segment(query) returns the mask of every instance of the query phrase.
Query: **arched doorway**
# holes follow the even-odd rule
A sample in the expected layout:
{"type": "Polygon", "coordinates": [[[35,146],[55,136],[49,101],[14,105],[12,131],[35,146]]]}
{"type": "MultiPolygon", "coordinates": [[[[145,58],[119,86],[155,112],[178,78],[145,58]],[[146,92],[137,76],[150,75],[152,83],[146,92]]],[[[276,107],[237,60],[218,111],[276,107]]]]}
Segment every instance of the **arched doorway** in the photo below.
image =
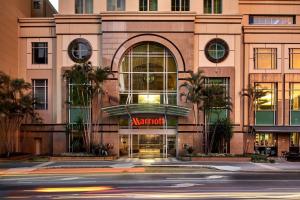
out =
{"type": "MultiPolygon", "coordinates": [[[[128,112],[129,116],[124,116],[120,121],[121,130],[119,131],[120,137],[120,155],[127,155],[130,157],[164,157],[176,155],[176,132],[177,118],[160,112],[153,112],[161,105],[170,105],[177,106],[178,93],[177,66],[176,60],[170,51],[162,45],[154,42],[144,42],[133,46],[127,50],[120,63],[119,72],[119,83],[120,105],[151,105],[153,106],[139,112],[128,112]]],[[[160,107],[164,109],[167,107],[160,107]]]]}

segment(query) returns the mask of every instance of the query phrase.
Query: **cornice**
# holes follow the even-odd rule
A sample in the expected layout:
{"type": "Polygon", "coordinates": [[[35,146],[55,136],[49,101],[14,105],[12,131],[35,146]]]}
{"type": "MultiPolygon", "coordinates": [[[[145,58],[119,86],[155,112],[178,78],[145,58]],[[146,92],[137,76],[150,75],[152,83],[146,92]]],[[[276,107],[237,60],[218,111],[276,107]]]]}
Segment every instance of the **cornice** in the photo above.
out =
{"type": "Polygon", "coordinates": [[[300,26],[296,25],[275,25],[277,26],[263,25],[260,26],[256,25],[251,25],[249,26],[245,26],[243,27],[245,35],[246,34],[292,34],[299,34],[300,32],[300,26]]]}
{"type": "Polygon", "coordinates": [[[298,0],[239,0],[239,4],[242,5],[251,5],[255,4],[264,5],[300,5],[300,1],[298,0]]]}

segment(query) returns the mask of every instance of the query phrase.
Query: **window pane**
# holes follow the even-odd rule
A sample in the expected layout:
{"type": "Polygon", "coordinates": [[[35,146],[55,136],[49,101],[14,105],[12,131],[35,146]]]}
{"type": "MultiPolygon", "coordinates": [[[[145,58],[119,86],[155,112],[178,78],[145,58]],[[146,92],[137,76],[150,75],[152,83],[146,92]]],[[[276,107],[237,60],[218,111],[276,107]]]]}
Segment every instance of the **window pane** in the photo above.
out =
{"type": "Polygon", "coordinates": [[[222,0],[214,0],[214,13],[217,14],[221,14],[222,12],[222,0]]]}
{"type": "Polygon", "coordinates": [[[207,14],[211,14],[212,12],[212,0],[204,0],[204,13],[207,14]]]}
{"type": "Polygon", "coordinates": [[[76,0],[75,3],[75,13],[78,14],[82,14],[83,12],[83,0],[76,0]]]}
{"type": "Polygon", "coordinates": [[[290,49],[290,56],[289,54],[290,58],[290,69],[300,69],[300,49],[290,49]]]}
{"type": "Polygon", "coordinates": [[[276,69],[277,65],[277,49],[265,48],[256,48],[255,50],[254,48],[255,56],[255,68],[258,69],[276,69]]]}
{"type": "Polygon", "coordinates": [[[48,47],[47,43],[32,43],[32,64],[47,64],[48,62],[48,47]]]}
{"type": "Polygon", "coordinates": [[[180,11],[180,0],[172,0],[172,4],[171,7],[172,11],[180,11]]]}
{"type": "Polygon", "coordinates": [[[167,86],[168,84],[168,90],[171,91],[176,91],[177,89],[177,74],[175,73],[170,73],[169,75],[168,73],[168,78],[167,82],[168,80],[167,86]]]}
{"type": "Polygon", "coordinates": [[[164,75],[162,74],[149,74],[149,90],[163,90],[164,88],[164,75]]]}
{"type": "Polygon", "coordinates": [[[190,9],[190,0],[181,0],[181,11],[189,11],[190,9]]]}
{"type": "Polygon", "coordinates": [[[132,58],[132,68],[133,72],[147,72],[147,57],[136,57],[136,56],[132,58]]]}
{"type": "Polygon", "coordinates": [[[149,60],[149,72],[163,72],[164,70],[164,57],[150,57],[149,60]]]}
{"type": "Polygon", "coordinates": [[[132,75],[132,82],[133,90],[141,90],[146,91],[147,89],[147,74],[145,73],[135,73],[133,74],[132,75]]]}
{"type": "Polygon", "coordinates": [[[121,72],[128,72],[129,70],[129,57],[127,56],[126,55],[123,59],[120,69],[121,72]]]}
{"type": "Polygon", "coordinates": [[[298,83],[299,84],[295,83],[292,83],[291,86],[291,109],[294,110],[299,110],[300,112],[300,84],[298,83]]]}
{"type": "Polygon", "coordinates": [[[120,74],[119,80],[120,86],[120,90],[121,92],[128,91],[129,89],[129,74],[120,74]]]}
{"type": "Polygon", "coordinates": [[[251,19],[250,24],[254,24],[269,25],[279,25],[290,24],[294,24],[294,16],[250,16],[251,19]]]}
{"type": "Polygon", "coordinates": [[[177,72],[177,65],[173,57],[167,57],[167,63],[168,61],[167,65],[168,67],[167,71],[170,72],[177,72]]]}
{"type": "Polygon", "coordinates": [[[117,0],[117,10],[120,11],[125,11],[125,0],[117,0]]]}
{"type": "Polygon", "coordinates": [[[48,81],[44,79],[36,79],[32,80],[32,91],[33,97],[35,101],[35,103],[34,108],[37,110],[47,110],[48,108],[48,81]]]}
{"type": "Polygon", "coordinates": [[[291,133],[290,136],[290,147],[299,147],[299,137],[300,133],[291,133]]]}
{"type": "Polygon", "coordinates": [[[148,10],[147,5],[147,0],[139,0],[139,10],[142,11],[147,11],[148,10]]]}
{"type": "Polygon", "coordinates": [[[157,11],[157,0],[149,0],[149,10],[152,11],[157,11]]]}
{"type": "Polygon", "coordinates": [[[85,13],[90,14],[94,13],[93,12],[93,0],[85,0],[85,13]]]}
{"type": "Polygon", "coordinates": [[[267,111],[265,110],[273,111],[275,110],[276,96],[275,88],[275,84],[273,83],[258,83],[260,84],[256,84],[256,91],[262,91],[266,93],[266,95],[257,99],[256,106],[257,104],[257,110],[262,110],[267,111]]]}

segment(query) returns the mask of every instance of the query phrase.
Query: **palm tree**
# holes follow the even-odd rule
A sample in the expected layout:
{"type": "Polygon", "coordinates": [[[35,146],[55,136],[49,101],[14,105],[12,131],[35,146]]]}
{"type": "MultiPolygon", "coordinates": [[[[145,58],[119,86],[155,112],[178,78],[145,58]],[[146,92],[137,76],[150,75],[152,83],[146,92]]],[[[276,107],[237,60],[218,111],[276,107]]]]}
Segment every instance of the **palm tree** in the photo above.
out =
{"type": "Polygon", "coordinates": [[[34,100],[30,91],[31,87],[30,83],[25,82],[23,79],[12,79],[6,74],[0,71],[0,134],[1,140],[4,144],[3,147],[8,157],[10,154],[10,152],[14,152],[16,149],[16,143],[18,135],[18,132],[22,124],[23,123],[28,120],[31,120],[35,122],[42,122],[38,115],[34,110],[34,100]]]}
{"type": "Polygon", "coordinates": [[[248,127],[246,137],[246,143],[244,146],[244,153],[245,155],[248,151],[249,145],[249,140],[254,137],[254,133],[255,133],[254,127],[250,125],[250,121],[251,115],[252,113],[253,115],[255,106],[264,104],[266,102],[260,98],[266,96],[268,92],[261,89],[258,89],[250,85],[249,86],[241,91],[240,94],[243,98],[247,97],[248,99],[247,104],[248,102],[248,112],[247,123],[248,127]]]}
{"type": "MultiPolygon", "coordinates": [[[[89,73],[89,79],[92,83],[93,94],[96,101],[95,108],[102,108],[103,100],[103,95],[106,95],[107,93],[104,89],[103,85],[105,80],[106,80],[111,76],[115,76],[109,67],[106,67],[102,68],[98,67],[94,69],[89,73]]],[[[98,124],[101,124],[102,124],[102,117],[103,112],[99,109],[99,113],[100,112],[97,116],[95,122],[96,122],[95,131],[96,132],[100,131],[97,129],[99,128],[98,124]]],[[[101,138],[100,142],[102,146],[103,144],[103,131],[101,130],[101,138]]],[[[101,126],[102,129],[102,125],[101,126]]]]}
{"type": "MultiPolygon", "coordinates": [[[[101,107],[102,103],[102,97],[105,93],[103,87],[103,83],[112,73],[110,69],[106,67],[105,68],[97,67],[93,67],[89,61],[88,63],[78,64],[74,65],[71,70],[67,70],[64,74],[64,78],[68,81],[73,85],[69,92],[71,102],[67,102],[71,105],[69,106],[75,106],[80,109],[79,115],[77,120],[75,121],[83,123],[83,125],[78,124],[78,127],[82,127],[83,131],[77,130],[83,133],[83,140],[86,151],[89,152],[91,151],[91,145],[93,140],[92,136],[93,130],[92,109],[94,100],[94,98],[96,102],[95,107],[97,108],[101,107]]],[[[102,119],[101,114],[96,117],[96,128],[99,123],[98,121],[102,119]]]]}
{"type": "MultiPolygon", "coordinates": [[[[186,80],[180,87],[185,89],[185,91],[180,94],[181,97],[185,97],[187,103],[188,102],[189,102],[193,104],[193,113],[197,131],[197,135],[199,133],[200,125],[200,119],[199,121],[200,116],[199,113],[200,111],[203,98],[203,93],[205,86],[204,84],[205,78],[204,74],[203,76],[203,71],[198,68],[197,72],[189,71],[189,76],[186,80]]],[[[193,138],[193,143],[194,141],[194,136],[193,138]]]]}
{"type": "Polygon", "coordinates": [[[222,121],[224,116],[222,116],[222,115],[225,109],[226,112],[231,110],[232,105],[230,97],[227,95],[224,87],[219,85],[220,84],[213,84],[211,85],[206,85],[205,89],[203,91],[203,101],[202,108],[200,108],[204,111],[205,119],[205,129],[206,153],[210,153],[212,149],[213,146],[216,133],[216,130],[218,126],[222,121]],[[214,124],[213,129],[213,131],[209,130],[211,129],[211,124],[214,124]]]}

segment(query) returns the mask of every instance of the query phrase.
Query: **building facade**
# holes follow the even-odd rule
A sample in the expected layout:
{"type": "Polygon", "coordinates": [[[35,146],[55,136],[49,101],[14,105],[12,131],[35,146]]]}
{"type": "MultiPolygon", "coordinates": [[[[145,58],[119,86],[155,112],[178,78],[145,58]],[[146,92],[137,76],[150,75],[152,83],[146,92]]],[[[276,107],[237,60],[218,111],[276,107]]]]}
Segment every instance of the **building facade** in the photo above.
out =
{"type": "Polygon", "coordinates": [[[94,141],[112,144],[114,154],[119,156],[138,157],[148,156],[157,157],[175,156],[184,152],[187,147],[192,147],[197,152],[204,152],[203,145],[204,118],[200,116],[201,126],[196,126],[192,110],[193,106],[180,98],[180,86],[189,75],[189,71],[203,70],[208,83],[223,84],[233,103],[232,111],[227,113],[234,124],[234,133],[230,143],[222,152],[237,154],[258,152],[273,155],[279,155],[285,151],[299,151],[300,114],[300,1],[284,0],[273,1],[268,0],[127,0],[60,0],[59,5],[59,13],[49,18],[19,18],[19,65],[18,75],[33,84],[33,92],[43,102],[36,108],[45,121],[43,125],[28,124],[23,126],[21,135],[19,139],[20,147],[19,151],[40,154],[58,154],[74,150],[75,135],[66,132],[66,124],[73,124],[77,109],[66,104],[69,89],[73,87],[62,78],[63,73],[81,60],[88,60],[95,66],[109,66],[115,75],[105,82],[105,95],[102,106],[91,108],[102,115],[99,127],[94,133],[94,141]],[[266,93],[254,101],[240,93],[249,87],[266,93]],[[118,98],[117,102],[112,102],[110,97],[118,98]],[[256,137],[248,137],[250,131],[256,137]]]}

